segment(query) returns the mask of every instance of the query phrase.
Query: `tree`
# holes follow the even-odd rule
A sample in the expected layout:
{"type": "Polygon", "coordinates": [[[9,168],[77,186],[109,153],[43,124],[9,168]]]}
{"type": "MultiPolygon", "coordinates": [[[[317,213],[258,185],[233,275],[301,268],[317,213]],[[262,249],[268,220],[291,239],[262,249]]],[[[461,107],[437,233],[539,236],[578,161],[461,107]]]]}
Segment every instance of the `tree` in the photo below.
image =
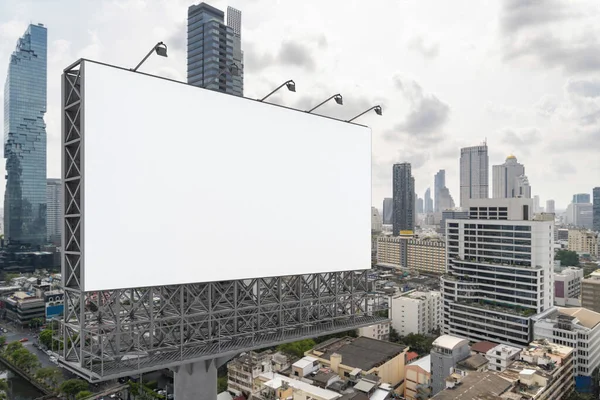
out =
{"type": "Polygon", "coordinates": [[[397,330],[392,327],[390,327],[389,340],[391,342],[399,342],[400,340],[400,336],[397,330]]]}
{"type": "Polygon", "coordinates": [[[309,350],[315,346],[315,341],[311,339],[306,339],[298,341],[284,344],[278,346],[276,350],[298,357],[303,357],[305,352],[309,350]]]}
{"type": "Polygon", "coordinates": [[[40,363],[36,355],[33,354],[23,347],[21,347],[13,352],[10,356],[16,366],[25,370],[28,371],[40,366],[40,363]]]}
{"type": "Polygon", "coordinates": [[[222,376],[224,377],[219,377],[217,380],[217,393],[220,393],[226,391],[228,386],[227,381],[227,376],[222,376]]]}
{"type": "Polygon", "coordinates": [[[93,395],[93,393],[87,390],[85,390],[80,392],[75,396],[75,399],[78,400],[84,399],[93,395]]]}
{"type": "Polygon", "coordinates": [[[17,350],[23,348],[23,346],[21,342],[15,341],[16,342],[12,342],[7,345],[5,351],[8,356],[9,356],[17,350]]]}
{"type": "Polygon", "coordinates": [[[401,342],[410,347],[410,350],[416,352],[421,355],[421,354],[425,354],[430,352],[434,338],[425,336],[424,335],[412,333],[402,338],[401,337],[401,342]]]}
{"type": "Polygon", "coordinates": [[[39,335],[39,339],[38,339],[41,344],[48,348],[51,348],[52,344],[53,337],[53,333],[51,329],[44,329],[39,335]]]}
{"type": "Polygon", "coordinates": [[[0,336],[0,347],[4,346],[6,344],[6,340],[7,340],[5,336],[0,336]]]}
{"type": "Polygon", "coordinates": [[[80,379],[70,379],[63,382],[60,386],[60,391],[66,395],[69,399],[73,399],[77,394],[88,389],[88,383],[80,379]]]}
{"type": "Polygon", "coordinates": [[[16,273],[7,273],[4,278],[5,280],[5,281],[9,282],[16,278],[20,276],[20,274],[16,273]]]}
{"type": "Polygon", "coordinates": [[[562,266],[575,266],[579,265],[579,257],[575,251],[563,250],[558,250],[555,255],[555,260],[560,260],[562,266]]]}
{"type": "Polygon", "coordinates": [[[36,371],[35,375],[36,379],[49,386],[56,387],[59,381],[62,377],[62,373],[58,368],[52,367],[44,367],[46,368],[41,368],[36,371]]]}
{"type": "Polygon", "coordinates": [[[41,318],[34,318],[29,322],[29,326],[35,328],[42,326],[44,324],[44,320],[41,318]]]}
{"type": "Polygon", "coordinates": [[[0,379],[0,400],[4,400],[8,399],[8,395],[9,388],[8,383],[6,379],[0,379]]]}

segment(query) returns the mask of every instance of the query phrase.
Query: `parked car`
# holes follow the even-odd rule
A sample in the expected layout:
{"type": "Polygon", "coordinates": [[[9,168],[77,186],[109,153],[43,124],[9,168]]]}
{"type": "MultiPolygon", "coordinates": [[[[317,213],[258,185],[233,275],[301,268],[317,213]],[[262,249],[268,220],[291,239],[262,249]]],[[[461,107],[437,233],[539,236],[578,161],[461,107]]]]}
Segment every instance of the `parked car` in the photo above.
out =
{"type": "Polygon", "coordinates": [[[23,338],[18,341],[24,343],[22,342],[26,342],[30,339],[26,338],[23,338]]]}

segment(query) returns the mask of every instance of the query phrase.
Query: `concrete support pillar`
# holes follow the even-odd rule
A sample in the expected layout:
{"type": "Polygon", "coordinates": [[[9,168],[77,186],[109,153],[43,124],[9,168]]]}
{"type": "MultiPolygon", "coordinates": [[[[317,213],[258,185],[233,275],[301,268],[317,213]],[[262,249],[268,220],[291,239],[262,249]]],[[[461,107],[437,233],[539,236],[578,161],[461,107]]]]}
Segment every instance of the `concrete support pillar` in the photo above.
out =
{"type": "Polygon", "coordinates": [[[178,400],[216,400],[217,396],[217,369],[229,360],[229,357],[226,358],[214,359],[196,362],[173,368],[174,374],[174,397],[178,400]]]}

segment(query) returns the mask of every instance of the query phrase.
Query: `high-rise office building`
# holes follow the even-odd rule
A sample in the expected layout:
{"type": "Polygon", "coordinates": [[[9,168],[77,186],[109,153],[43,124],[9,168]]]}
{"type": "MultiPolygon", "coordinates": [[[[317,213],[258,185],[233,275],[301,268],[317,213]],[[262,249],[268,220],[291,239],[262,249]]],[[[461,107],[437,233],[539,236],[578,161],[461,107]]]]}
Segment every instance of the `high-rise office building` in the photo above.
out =
{"type": "Polygon", "coordinates": [[[438,198],[439,200],[437,204],[439,211],[437,212],[442,212],[446,210],[453,209],[455,208],[455,203],[450,193],[448,188],[444,186],[439,190],[438,194],[438,198]]]}
{"type": "Polygon", "coordinates": [[[437,172],[434,177],[434,212],[438,212],[442,211],[440,208],[440,198],[439,200],[441,190],[446,187],[445,170],[442,169],[437,172]]]}
{"type": "Polygon", "coordinates": [[[431,197],[431,191],[429,187],[425,192],[424,199],[424,212],[427,213],[432,213],[434,209],[433,201],[431,197]]]}
{"type": "Polygon", "coordinates": [[[489,197],[489,161],[487,144],[483,143],[482,145],[463,148],[461,149],[460,168],[460,206],[463,208],[469,199],[483,199],[489,197]]]}
{"type": "Polygon", "coordinates": [[[400,231],[414,231],[414,226],[415,205],[414,202],[414,179],[411,174],[411,163],[405,163],[393,164],[393,222],[393,235],[396,236],[400,234],[400,231]]]}
{"type": "Polygon", "coordinates": [[[62,188],[61,179],[47,179],[47,221],[46,225],[48,242],[59,244],[61,240],[62,225],[61,216],[61,203],[62,188]]]}
{"type": "Polygon", "coordinates": [[[595,187],[593,190],[593,230],[597,232],[600,232],[600,187],[595,187]]]}
{"type": "Polygon", "coordinates": [[[573,196],[572,203],[576,204],[581,203],[590,203],[591,201],[590,194],[586,193],[581,193],[577,194],[574,194],[573,196]]]}
{"type": "Polygon", "coordinates": [[[424,212],[424,200],[421,198],[417,197],[417,201],[416,205],[417,213],[419,214],[423,214],[424,212]]]}
{"type": "Polygon", "coordinates": [[[187,79],[189,84],[240,96],[243,96],[243,53],[241,49],[241,12],[228,6],[227,25],[224,21],[224,12],[205,3],[189,6],[188,12],[187,67],[187,79]]]}
{"type": "Polygon", "coordinates": [[[513,155],[508,155],[504,164],[493,166],[493,183],[492,198],[509,198],[518,197],[531,198],[531,188],[528,180],[525,174],[525,169],[523,165],[517,162],[517,158],[513,155]]]}
{"type": "Polygon", "coordinates": [[[573,226],[588,229],[593,229],[593,203],[570,203],[567,208],[565,217],[566,219],[566,223],[573,226]]]}
{"type": "Polygon", "coordinates": [[[444,304],[444,324],[443,333],[467,338],[473,341],[486,340],[498,343],[525,346],[532,340],[531,317],[553,306],[554,222],[533,217],[533,199],[512,198],[508,199],[484,199],[470,200],[467,204],[469,208],[469,219],[447,220],[447,274],[442,277],[441,282],[444,304]]]}
{"type": "Polygon", "coordinates": [[[555,201],[553,200],[547,200],[546,203],[546,208],[545,212],[548,213],[555,213],[555,201]]]}
{"type": "Polygon", "coordinates": [[[4,204],[5,235],[9,241],[36,245],[46,242],[46,132],[44,118],[46,110],[47,62],[47,29],[42,25],[29,25],[23,36],[18,40],[15,51],[11,54],[4,90],[4,157],[6,161],[6,186],[4,204]]]}
{"type": "Polygon", "coordinates": [[[391,198],[384,198],[383,203],[383,224],[389,225],[392,224],[393,212],[393,199],[391,198]]]}

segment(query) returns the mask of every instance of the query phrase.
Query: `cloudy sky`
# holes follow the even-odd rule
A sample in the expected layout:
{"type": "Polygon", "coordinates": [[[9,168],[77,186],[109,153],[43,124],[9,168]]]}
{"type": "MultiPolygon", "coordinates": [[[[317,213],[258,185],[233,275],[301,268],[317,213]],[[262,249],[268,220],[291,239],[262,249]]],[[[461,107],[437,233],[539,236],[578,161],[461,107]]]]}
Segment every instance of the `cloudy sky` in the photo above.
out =
{"type": "MultiPolygon", "coordinates": [[[[380,207],[383,197],[391,196],[391,171],[393,162],[411,161],[418,194],[422,197],[438,169],[446,169],[447,184],[457,204],[459,199],[458,164],[460,147],[488,142],[491,164],[500,164],[512,152],[525,165],[533,190],[542,200],[555,199],[557,208],[565,208],[574,192],[589,192],[600,183],[600,5],[597,0],[374,0],[369,2],[356,0],[216,0],[208,3],[225,11],[227,4],[242,10],[242,37],[245,56],[245,96],[257,99],[288,78],[297,82],[297,93],[283,92],[271,98],[274,102],[305,109],[338,92],[344,96],[344,107],[333,103],[321,108],[320,113],[346,119],[377,103],[384,105],[383,117],[370,113],[359,120],[373,129],[373,204],[380,207]]],[[[152,57],[142,69],[146,72],[185,81],[186,13],[190,0],[0,0],[0,79],[4,79],[10,54],[29,23],[43,23],[48,27],[49,45],[47,130],[48,134],[48,177],[60,177],[60,72],[79,57],[83,57],[132,68],[156,42],[165,41],[169,47],[169,58],[152,57]]]]}

